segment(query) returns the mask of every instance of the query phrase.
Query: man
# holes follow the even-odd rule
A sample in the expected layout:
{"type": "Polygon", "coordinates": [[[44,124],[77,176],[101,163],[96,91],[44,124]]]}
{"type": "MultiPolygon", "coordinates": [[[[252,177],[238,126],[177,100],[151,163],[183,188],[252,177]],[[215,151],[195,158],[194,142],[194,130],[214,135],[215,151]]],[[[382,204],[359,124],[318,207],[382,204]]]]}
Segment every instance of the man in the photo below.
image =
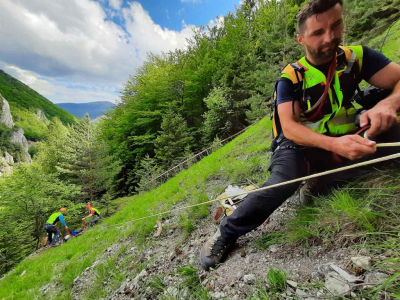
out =
{"type": "Polygon", "coordinates": [[[48,238],[47,240],[49,244],[55,245],[57,238],[60,233],[55,225],[57,222],[61,222],[62,224],[65,228],[68,233],[68,228],[64,220],[63,215],[66,211],[66,208],[61,208],[59,212],[54,213],[50,216],[45,225],[44,228],[48,234],[48,238]]]}
{"type": "MultiPolygon", "coordinates": [[[[399,150],[388,148],[376,150],[376,142],[398,141],[400,137],[400,127],[397,123],[397,114],[400,110],[400,66],[392,62],[380,53],[366,47],[359,46],[347,47],[339,47],[343,26],[342,12],[343,8],[342,0],[312,0],[298,15],[298,42],[305,47],[306,55],[294,65],[290,65],[285,68],[277,85],[277,104],[274,121],[275,149],[269,169],[270,177],[263,187],[287,181],[323,171],[390,154],[399,150]],[[362,79],[376,87],[392,91],[388,97],[380,101],[376,101],[360,118],[360,126],[365,129],[370,127],[366,134],[362,136],[355,134],[357,130],[355,123],[357,112],[351,101],[362,79]]],[[[200,259],[203,269],[215,268],[232,248],[237,238],[258,227],[289,197],[298,189],[300,183],[293,183],[288,185],[250,194],[232,215],[224,219],[218,232],[206,242],[201,251],[200,259]]],[[[351,172],[334,174],[339,179],[350,179],[351,172]]],[[[331,177],[325,176],[322,181],[330,182],[331,177]]]]}
{"type": "Polygon", "coordinates": [[[90,214],[82,219],[83,220],[84,220],[93,216],[94,214],[95,216],[95,217],[90,223],[91,225],[95,225],[98,222],[101,215],[98,209],[94,208],[91,204],[88,204],[86,207],[86,209],[90,211],[90,214]]]}

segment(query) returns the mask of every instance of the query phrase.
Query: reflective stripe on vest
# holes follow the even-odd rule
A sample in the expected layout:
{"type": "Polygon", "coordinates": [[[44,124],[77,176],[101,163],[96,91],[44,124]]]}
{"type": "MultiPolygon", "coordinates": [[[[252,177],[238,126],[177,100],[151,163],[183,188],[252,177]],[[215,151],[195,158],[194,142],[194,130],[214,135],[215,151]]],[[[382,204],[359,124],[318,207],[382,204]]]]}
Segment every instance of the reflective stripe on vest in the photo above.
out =
{"type": "MultiPolygon", "coordinates": [[[[344,74],[351,73],[350,68],[354,67],[354,64],[358,64],[359,71],[361,72],[363,52],[362,46],[351,46],[349,47],[339,47],[343,50],[346,57],[346,64],[341,68],[336,70],[333,82],[333,86],[330,87],[327,98],[328,108],[330,104],[330,111],[317,121],[313,122],[308,121],[303,112],[301,115],[300,123],[305,126],[314,131],[323,134],[327,134],[331,136],[336,136],[354,132],[358,129],[355,124],[356,110],[352,105],[343,106],[343,95],[340,84],[339,77],[344,74]]],[[[326,76],[319,70],[308,63],[304,56],[296,63],[305,69],[304,78],[299,78],[303,83],[303,89],[308,89],[313,88],[317,90],[322,86],[326,86],[326,76]]],[[[284,69],[281,77],[289,79],[295,84],[298,83],[298,79],[294,77],[293,72],[290,72],[292,67],[289,66],[284,69]]],[[[311,95],[315,98],[303,99],[304,103],[302,113],[305,109],[310,110],[312,105],[318,101],[315,95],[311,95]]]]}
{"type": "Polygon", "coordinates": [[[53,213],[46,222],[46,223],[51,224],[55,225],[53,224],[55,224],[57,219],[62,213],[58,212],[54,213],[53,213]]]}

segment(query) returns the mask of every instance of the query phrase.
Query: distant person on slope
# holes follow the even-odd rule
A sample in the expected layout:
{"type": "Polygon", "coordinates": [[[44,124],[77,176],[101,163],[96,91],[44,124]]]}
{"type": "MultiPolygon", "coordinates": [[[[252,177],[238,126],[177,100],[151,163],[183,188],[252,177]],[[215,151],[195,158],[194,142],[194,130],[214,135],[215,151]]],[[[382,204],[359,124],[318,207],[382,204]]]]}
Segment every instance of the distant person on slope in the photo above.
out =
{"type": "MultiPolygon", "coordinates": [[[[311,0],[298,15],[298,30],[297,40],[305,48],[306,56],[295,63],[286,66],[277,85],[273,128],[275,138],[271,148],[274,152],[271,158],[269,169],[270,173],[269,179],[261,187],[269,186],[325,171],[399,152],[397,147],[376,149],[376,143],[395,142],[400,141],[400,123],[397,123],[397,115],[400,111],[400,66],[375,50],[362,46],[340,46],[343,28],[343,0],[311,0]],[[387,90],[385,94],[376,91],[373,98],[362,92],[356,102],[364,108],[364,113],[356,109],[352,102],[359,84],[363,79],[377,88],[387,90]],[[358,114],[360,122],[356,122],[358,114]]],[[[217,233],[204,244],[200,254],[200,261],[204,269],[215,268],[233,248],[237,239],[261,225],[286,199],[296,192],[301,183],[298,182],[250,194],[232,214],[224,219],[217,233]]],[[[348,181],[366,173],[366,168],[337,173],[320,178],[318,188],[325,186],[337,186],[337,180],[348,181]]]]}
{"type": "Polygon", "coordinates": [[[47,238],[48,243],[54,245],[56,242],[57,238],[60,233],[55,225],[56,223],[60,221],[65,228],[68,233],[68,228],[65,222],[63,215],[66,211],[66,208],[61,208],[59,212],[54,213],[50,216],[45,225],[44,228],[48,234],[48,240],[47,238]]]}
{"type": "Polygon", "coordinates": [[[98,209],[94,208],[91,204],[88,204],[86,207],[86,209],[90,211],[90,214],[82,219],[83,220],[84,220],[93,216],[94,214],[95,218],[91,220],[90,225],[96,225],[99,220],[101,216],[101,214],[98,209]]]}

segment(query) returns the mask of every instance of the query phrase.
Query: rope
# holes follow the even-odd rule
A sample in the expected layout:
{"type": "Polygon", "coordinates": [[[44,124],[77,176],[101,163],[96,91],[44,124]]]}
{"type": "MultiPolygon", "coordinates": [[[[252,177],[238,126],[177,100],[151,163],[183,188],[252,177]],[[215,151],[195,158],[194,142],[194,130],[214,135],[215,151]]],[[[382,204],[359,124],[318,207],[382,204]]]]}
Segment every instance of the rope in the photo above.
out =
{"type": "MultiPolygon", "coordinates": [[[[211,147],[205,149],[191,157],[186,159],[168,170],[159,175],[155,178],[148,181],[149,182],[144,183],[145,186],[167,174],[173,170],[183,165],[189,161],[192,160],[198,156],[199,156],[204,153],[207,152],[207,156],[209,151],[211,150],[211,147]]],[[[233,138],[238,135],[239,135],[248,129],[251,125],[247,127],[231,136],[225,139],[220,142],[222,144],[233,138]]]]}
{"type": "MultiPolygon", "coordinates": [[[[400,158],[400,153],[390,155],[383,157],[366,161],[343,167],[307,176],[284,182],[261,188],[249,191],[242,192],[232,196],[216,199],[211,200],[196,204],[190,205],[184,207],[178,208],[147,216],[135,219],[125,222],[108,226],[104,226],[100,229],[115,227],[120,226],[142,220],[159,216],[173,212],[208,204],[219,201],[225,200],[229,198],[234,198],[239,196],[251,194],[256,192],[263,191],[290,184],[307,180],[314,178],[348,170],[373,164],[390,160],[400,158]]],[[[383,144],[377,144],[376,147],[385,147],[400,146],[400,143],[387,143],[383,144]]]]}
{"type": "Polygon", "coordinates": [[[400,142],[397,142],[393,143],[385,143],[377,144],[374,146],[379,147],[398,147],[400,146],[400,142]]]}

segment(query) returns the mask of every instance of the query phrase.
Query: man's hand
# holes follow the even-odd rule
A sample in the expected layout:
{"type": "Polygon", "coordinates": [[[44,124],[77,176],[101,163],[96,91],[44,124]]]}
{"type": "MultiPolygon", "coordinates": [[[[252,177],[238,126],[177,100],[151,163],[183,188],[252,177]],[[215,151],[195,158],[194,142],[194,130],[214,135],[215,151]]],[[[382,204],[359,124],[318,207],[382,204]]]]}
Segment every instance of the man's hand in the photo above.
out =
{"type": "Polygon", "coordinates": [[[363,138],[358,135],[345,135],[345,136],[334,138],[331,147],[331,151],[351,160],[359,159],[365,155],[377,152],[375,146],[376,142],[363,138]]]}
{"type": "Polygon", "coordinates": [[[82,221],[86,220],[85,219],[85,218],[86,217],[82,218],[82,221]]]}
{"type": "Polygon", "coordinates": [[[391,103],[384,101],[379,102],[376,106],[361,115],[360,120],[360,126],[365,127],[369,124],[371,124],[371,128],[368,130],[367,135],[373,137],[387,130],[397,123],[397,114],[395,109],[391,103]]]}

